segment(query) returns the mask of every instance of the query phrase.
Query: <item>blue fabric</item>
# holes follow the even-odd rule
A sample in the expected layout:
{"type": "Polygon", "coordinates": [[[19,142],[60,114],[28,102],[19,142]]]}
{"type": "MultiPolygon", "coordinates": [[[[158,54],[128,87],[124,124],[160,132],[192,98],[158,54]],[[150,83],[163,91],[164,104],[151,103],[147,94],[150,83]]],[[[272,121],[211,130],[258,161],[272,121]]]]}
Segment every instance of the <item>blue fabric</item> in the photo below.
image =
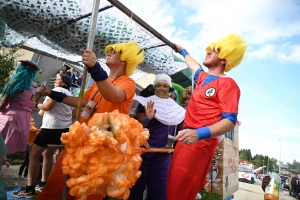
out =
{"type": "Polygon", "coordinates": [[[208,75],[204,81],[203,80],[202,87],[217,79],[221,77],[213,75],[208,74],[208,75]]]}
{"type": "Polygon", "coordinates": [[[187,55],[189,55],[189,54],[186,49],[183,49],[178,52],[184,57],[187,55]]]}
{"type": "Polygon", "coordinates": [[[142,175],[137,180],[135,184],[130,191],[130,195],[128,200],[139,200],[143,199],[143,193],[147,184],[148,191],[147,196],[147,200],[166,200],[166,188],[168,173],[169,168],[171,160],[171,154],[165,153],[145,153],[141,156],[143,161],[139,170],[142,171],[142,175]]]}
{"type": "Polygon", "coordinates": [[[58,102],[62,102],[65,97],[66,99],[67,95],[65,93],[54,91],[52,90],[50,94],[49,95],[50,98],[58,102]]]}
{"type": "Polygon", "coordinates": [[[199,74],[204,70],[200,67],[196,72],[194,76],[194,80],[195,86],[197,83],[197,81],[199,74]]]}
{"type": "Polygon", "coordinates": [[[206,139],[211,137],[211,133],[209,128],[207,127],[209,126],[206,126],[201,128],[195,129],[198,135],[198,140],[206,139]]]}
{"type": "Polygon", "coordinates": [[[143,121],[145,124],[149,124],[150,120],[146,117],[145,118],[144,116],[143,121]]]}
{"type": "Polygon", "coordinates": [[[237,120],[237,114],[235,113],[222,113],[221,115],[222,119],[226,119],[230,120],[233,124],[236,124],[237,120]]]}
{"type": "Polygon", "coordinates": [[[100,81],[106,80],[108,77],[107,73],[104,70],[97,61],[96,64],[92,67],[88,67],[87,71],[91,74],[91,76],[95,82],[100,81]]]}

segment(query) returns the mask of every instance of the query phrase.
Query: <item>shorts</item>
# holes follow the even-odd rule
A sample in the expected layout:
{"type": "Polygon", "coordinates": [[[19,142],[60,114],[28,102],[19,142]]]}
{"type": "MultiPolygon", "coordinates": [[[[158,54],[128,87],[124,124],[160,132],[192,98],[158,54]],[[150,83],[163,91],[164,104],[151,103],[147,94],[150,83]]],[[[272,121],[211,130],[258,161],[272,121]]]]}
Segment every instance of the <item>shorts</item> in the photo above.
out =
{"type": "Polygon", "coordinates": [[[69,131],[69,128],[63,129],[45,129],[43,127],[37,136],[34,141],[34,145],[35,144],[41,147],[46,148],[46,145],[49,144],[54,144],[58,145],[62,143],[60,139],[62,134],[69,131]]]}

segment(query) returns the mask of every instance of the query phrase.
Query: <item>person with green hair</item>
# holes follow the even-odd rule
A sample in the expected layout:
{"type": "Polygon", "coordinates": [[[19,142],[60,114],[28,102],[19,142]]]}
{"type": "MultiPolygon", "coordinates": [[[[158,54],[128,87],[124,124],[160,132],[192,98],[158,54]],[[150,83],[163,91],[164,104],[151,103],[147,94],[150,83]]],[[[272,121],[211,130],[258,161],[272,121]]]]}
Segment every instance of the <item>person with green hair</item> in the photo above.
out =
{"type": "MultiPolygon", "coordinates": [[[[87,69],[94,81],[93,85],[83,94],[83,98],[81,106],[85,108],[84,109],[79,119],[80,123],[88,123],[95,113],[100,113],[111,112],[118,109],[120,113],[128,114],[129,112],[131,103],[135,94],[135,81],[129,77],[135,70],[138,64],[144,61],[144,51],[140,49],[140,45],[135,41],[127,43],[121,43],[109,45],[105,47],[106,59],[106,64],[110,70],[109,74],[103,69],[97,61],[96,55],[92,50],[88,49],[85,50],[81,49],[83,63],[89,68],[87,69]]],[[[65,181],[65,176],[62,172],[62,160],[67,151],[63,150],[53,168],[46,184],[42,191],[37,198],[37,200],[52,200],[61,199],[63,186],[65,181]]],[[[79,97],[69,96],[46,87],[42,94],[48,96],[55,101],[64,103],[70,106],[77,107],[79,97]]],[[[96,199],[102,199],[101,195],[89,195],[87,200],[96,199]]],[[[68,193],[67,199],[76,199],[68,193]]]]}
{"type": "Polygon", "coordinates": [[[39,70],[39,68],[35,62],[27,60],[22,60],[18,66],[15,73],[5,86],[2,92],[0,106],[0,131],[4,141],[7,147],[7,153],[12,154],[18,152],[25,152],[30,129],[31,114],[35,104],[31,99],[35,92],[37,88],[36,81],[36,76],[39,70]]]}
{"type": "Polygon", "coordinates": [[[241,36],[234,34],[230,34],[216,42],[211,43],[206,49],[206,57],[202,64],[208,68],[208,72],[205,72],[196,60],[183,48],[179,45],[175,45],[178,51],[185,59],[186,63],[194,74],[194,81],[196,86],[187,106],[184,123],[184,130],[180,131],[175,138],[177,142],[170,167],[167,186],[167,200],[188,199],[194,199],[197,194],[204,185],[207,175],[211,168],[212,160],[219,142],[219,136],[220,140],[224,134],[233,130],[237,121],[238,107],[240,95],[240,90],[235,81],[224,73],[229,71],[240,64],[243,59],[247,46],[241,36]]]}

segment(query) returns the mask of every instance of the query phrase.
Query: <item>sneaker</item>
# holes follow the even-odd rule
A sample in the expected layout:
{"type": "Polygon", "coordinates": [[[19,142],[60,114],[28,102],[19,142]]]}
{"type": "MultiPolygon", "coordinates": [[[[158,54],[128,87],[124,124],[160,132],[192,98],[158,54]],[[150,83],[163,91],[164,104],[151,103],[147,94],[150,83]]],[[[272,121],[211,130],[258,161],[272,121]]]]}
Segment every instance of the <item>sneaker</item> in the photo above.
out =
{"type": "Polygon", "coordinates": [[[35,195],[35,191],[33,190],[29,192],[28,191],[27,193],[25,188],[21,188],[20,190],[12,193],[13,196],[17,198],[30,198],[30,199],[34,197],[35,195]]]}
{"type": "Polygon", "coordinates": [[[40,192],[41,192],[44,187],[45,186],[41,186],[38,184],[37,186],[36,184],[35,190],[36,190],[40,192]]]}

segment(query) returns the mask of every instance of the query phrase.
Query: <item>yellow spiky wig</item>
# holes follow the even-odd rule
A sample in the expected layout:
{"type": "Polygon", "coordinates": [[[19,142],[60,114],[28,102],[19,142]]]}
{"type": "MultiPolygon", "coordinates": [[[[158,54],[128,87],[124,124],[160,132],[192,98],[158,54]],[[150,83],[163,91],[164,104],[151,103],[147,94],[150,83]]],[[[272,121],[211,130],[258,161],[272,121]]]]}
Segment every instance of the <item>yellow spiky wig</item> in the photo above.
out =
{"type": "Polygon", "coordinates": [[[218,41],[211,44],[206,48],[206,52],[207,52],[212,49],[214,50],[218,53],[218,57],[221,59],[225,59],[226,61],[225,70],[223,71],[227,72],[231,70],[233,68],[239,65],[243,59],[244,54],[246,50],[247,46],[242,37],[236,34],[231,33],[226,36],[227,37],[222,38],[218,41]]]}
{"type": "Polygon", "coordinates": [[[120,59],[121,61],[125,61],[127,63],[124,75],[128,77],[133,74],[138,64],[140,64],[144,59],[144,53],[143,49],[141,52],[140,45],[135,41],[131,41],[133,42],[126,43],[122,43],[110,45],[106,46],[105,51],[106,52],[113,50],[118,54],[120,55],[120,59]]]}

